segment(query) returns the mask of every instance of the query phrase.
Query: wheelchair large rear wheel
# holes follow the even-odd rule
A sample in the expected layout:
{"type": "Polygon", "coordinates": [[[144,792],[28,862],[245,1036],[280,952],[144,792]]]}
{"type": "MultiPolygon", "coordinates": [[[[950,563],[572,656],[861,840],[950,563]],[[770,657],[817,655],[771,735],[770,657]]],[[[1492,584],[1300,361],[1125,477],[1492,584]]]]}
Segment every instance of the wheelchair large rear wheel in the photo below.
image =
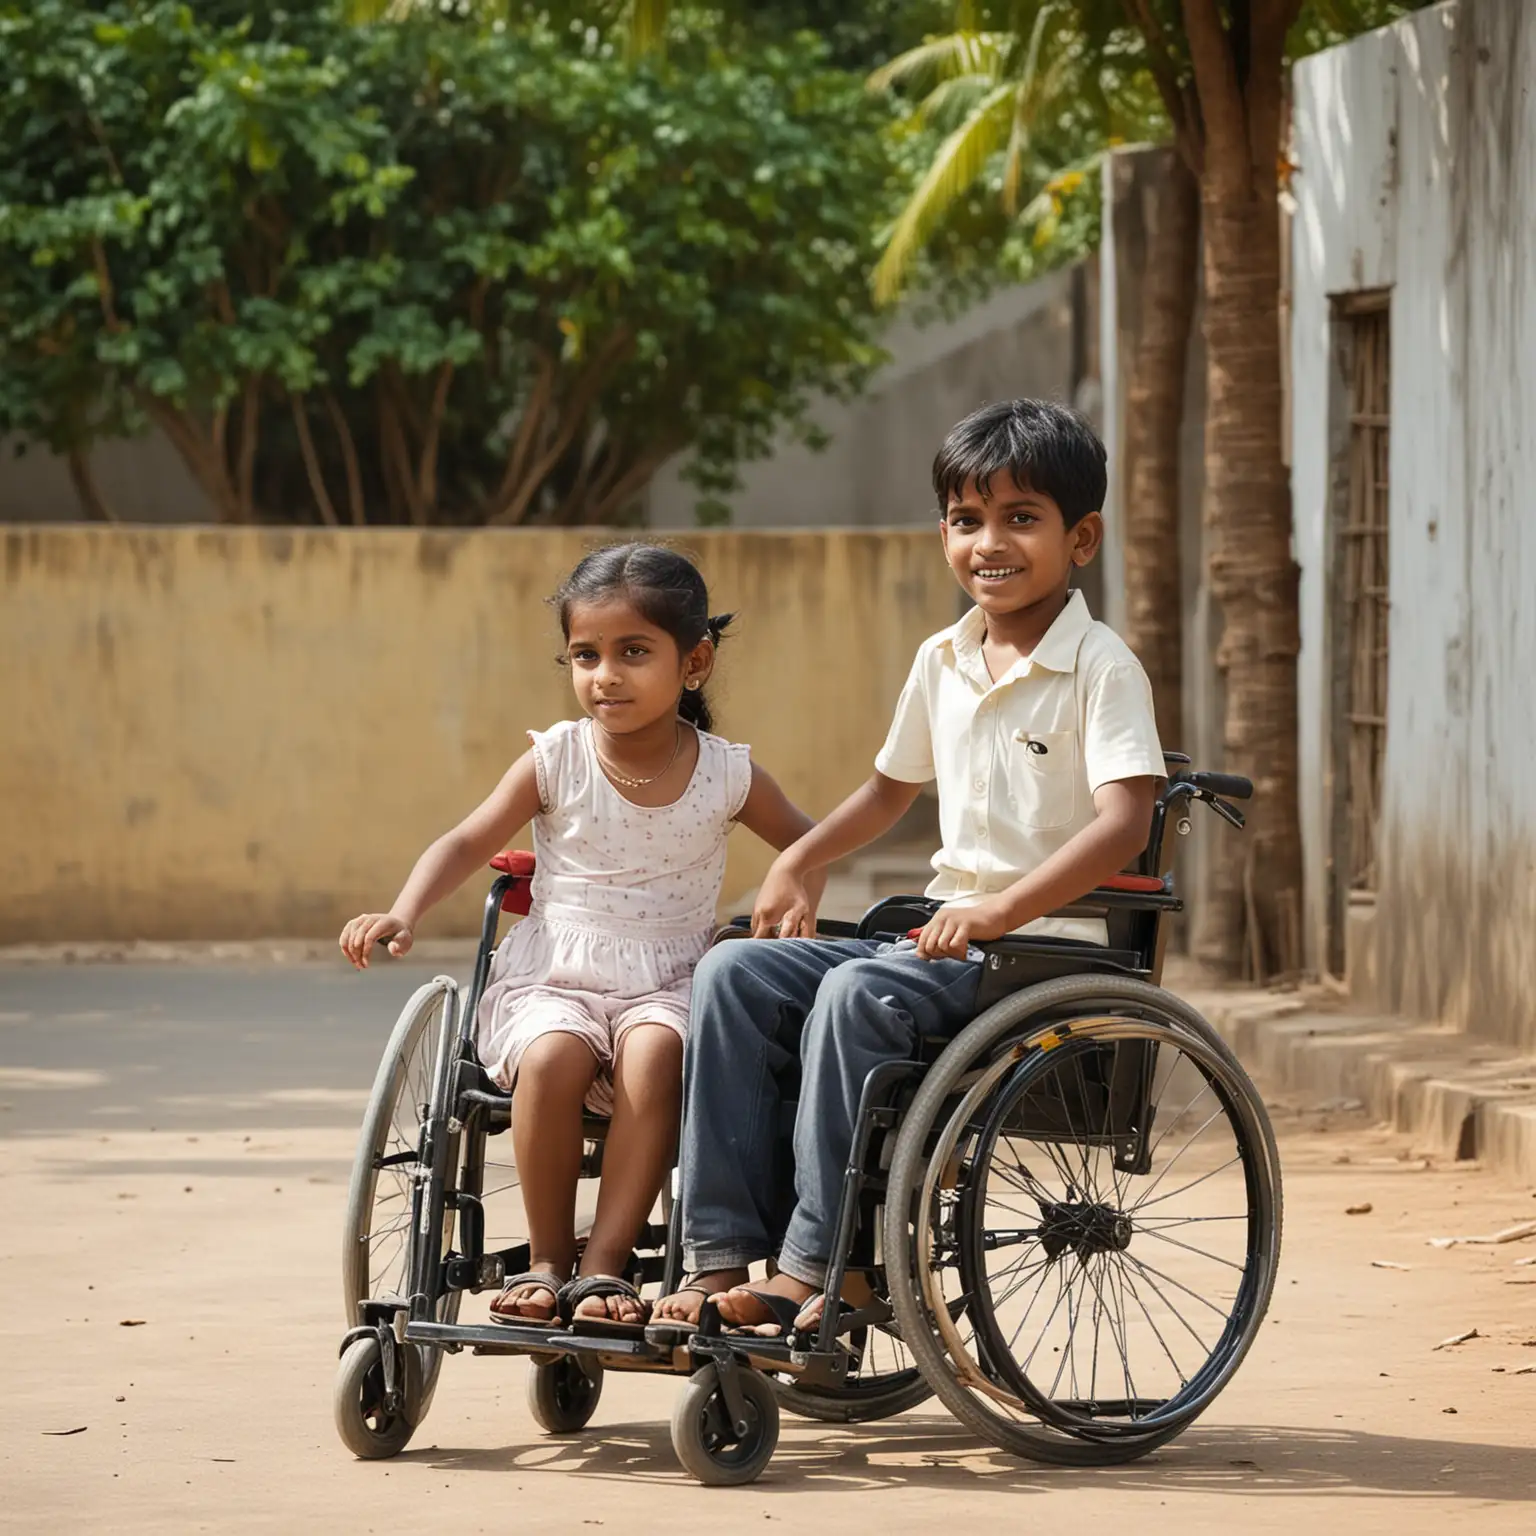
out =
{"type": "MultiPolygon", "coordinates": [[[[441,1057],[454,1044],[456,990],[450,979],[439,977],[419,988],[402,1009],[380,1063],[359,1136],[349,1188],[344,1230],[342,1269],[346,1327],[358,1325],[362,1302],[408,1298],[420,1223],[412,1219],[423,1129],[438,1082],[441,1057]]],[[[430,1405],[442,1359],[441,1351],[413,1346],[419,1352],[420,1400],[413,1417],[418,1424],[430,1405]]],[[[461,1292],[444,1294],[436,1308],[439,1322],[456,1322],[461,1292]]],[[[453,1215],[450,1210],[440,1220],[439,1241],[445,1253],[452,1236],[453,1215]]],[[[459,1150],[456,1137],[446,1165],[455,1168],[459,1150]]]]}
{"type": "Polygon", "coordinates": [[[1067,1465],[1107,1465],[1142,1456],[1187,1428],[1229,1381],[1259,1331],[1275,1280],[1282,1224],[1278,1157],[1261,1099],[1233,1055],[1197,1013],[1163,990],[1127,979],[1083,976],[1044,983],[1003,1000],[957,1037],[925,1079],[904,1122],[893,1160],[888,1206],[912,1211],[911,1228],[887,1227],[886,1264],[897,1322],[930,1383],[957,1416],[995,1443],[1035,1459],[1067,1465]]]}

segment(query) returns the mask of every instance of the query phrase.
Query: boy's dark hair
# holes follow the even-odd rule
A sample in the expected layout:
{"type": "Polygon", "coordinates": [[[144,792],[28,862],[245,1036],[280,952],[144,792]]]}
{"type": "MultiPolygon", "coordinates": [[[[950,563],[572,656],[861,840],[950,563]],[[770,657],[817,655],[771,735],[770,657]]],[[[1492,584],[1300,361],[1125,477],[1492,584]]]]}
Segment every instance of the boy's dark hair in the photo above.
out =
{"type": "MultiPolygon", "coordinates": [[[[733,615],[709,616],[707,588],[699,571],[685,556],[659,545],[634,542],[597,549],[582,559],[549,600],[558,610],[563,634],[569,641],[571,607],[578,602],[603,602],[619,596],[628,600],[645,618],[673,639],[682,655],[688,655],[706,636],[718,644],[733,615]]],[[[711,731],[714,722],[702,688],[682,691],[678,714],[701,731],[711,731]]]]}
{"type": "Polygon", "coordinates": [[[1069,530],[1091,512],[1101,511],[1107,490],[1106,454],[1103,444],[1083,416],[1062,405],[1031,399],[1015,399],[991,403],[971,413],[950,430],[933,463],[933,484],[942,518],[952,498],[963,494],[965,485],[973,480],[982,496],[990,496],[991,481],[997,475],[1008,471],[1019,486],[1050,497],[1060,509],[1069,530]]]}

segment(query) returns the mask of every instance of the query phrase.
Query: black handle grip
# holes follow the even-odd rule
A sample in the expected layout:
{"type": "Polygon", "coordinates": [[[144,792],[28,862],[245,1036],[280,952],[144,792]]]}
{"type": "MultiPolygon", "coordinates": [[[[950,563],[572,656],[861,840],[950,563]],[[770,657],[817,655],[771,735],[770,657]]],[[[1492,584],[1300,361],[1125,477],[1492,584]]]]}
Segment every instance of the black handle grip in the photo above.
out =
{"type": "Polygon", "coordinates": [[[1195,771],[1180,775],[1181,779],[1204,791],[1233,799],[1246,800],[1253,796],[1253,783],[1246,777],[1218,772],[1195,771]]]}

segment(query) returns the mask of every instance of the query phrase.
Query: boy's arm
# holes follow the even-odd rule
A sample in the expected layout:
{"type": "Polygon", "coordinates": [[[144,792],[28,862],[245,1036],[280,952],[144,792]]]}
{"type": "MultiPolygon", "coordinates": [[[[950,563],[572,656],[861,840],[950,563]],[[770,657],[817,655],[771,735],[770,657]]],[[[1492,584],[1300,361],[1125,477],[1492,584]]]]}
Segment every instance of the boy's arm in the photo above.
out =
{"type": "Polygon", "coordinates": [[[942,907],[924,928],[917,940],[918,953],[925,958],[964,958],[969,944],[995,939],[1080,898],[1122,869],[1145,849],[1149,835],[1157,781],[1150,776],[1106,782],[1094,794],[1096,818],[1035,869],[1002,892],[970,905],[942,907]]]}
{"type": "Polygon", "coordinates": [[[876,839],[895,825],[916,799],[922,785],[893,779],[878,771],[836,809],[783,852],[771,868],[759,892],[753,915],[753,937],[813,937],[823,873],[828,865],[876,839]]]}

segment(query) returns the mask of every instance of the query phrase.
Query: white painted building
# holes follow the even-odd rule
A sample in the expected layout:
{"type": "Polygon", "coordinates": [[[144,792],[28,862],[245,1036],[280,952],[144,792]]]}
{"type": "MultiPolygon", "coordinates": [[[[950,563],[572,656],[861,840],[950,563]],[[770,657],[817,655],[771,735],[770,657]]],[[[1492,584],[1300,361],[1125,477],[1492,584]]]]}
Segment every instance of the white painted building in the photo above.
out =
{"type": "Polygon", "coordinates": [[[1292,477],[1298,557],[1302,567],[1301,756],[1309,940],[1315,964],[1339,964],[1350,932],[1350,964],[1384,1003],[1536,1048],[1536,4],[1529,0],[1455,0],[1303,62],[1295,69],[1292,253],[1292,477]]]}

